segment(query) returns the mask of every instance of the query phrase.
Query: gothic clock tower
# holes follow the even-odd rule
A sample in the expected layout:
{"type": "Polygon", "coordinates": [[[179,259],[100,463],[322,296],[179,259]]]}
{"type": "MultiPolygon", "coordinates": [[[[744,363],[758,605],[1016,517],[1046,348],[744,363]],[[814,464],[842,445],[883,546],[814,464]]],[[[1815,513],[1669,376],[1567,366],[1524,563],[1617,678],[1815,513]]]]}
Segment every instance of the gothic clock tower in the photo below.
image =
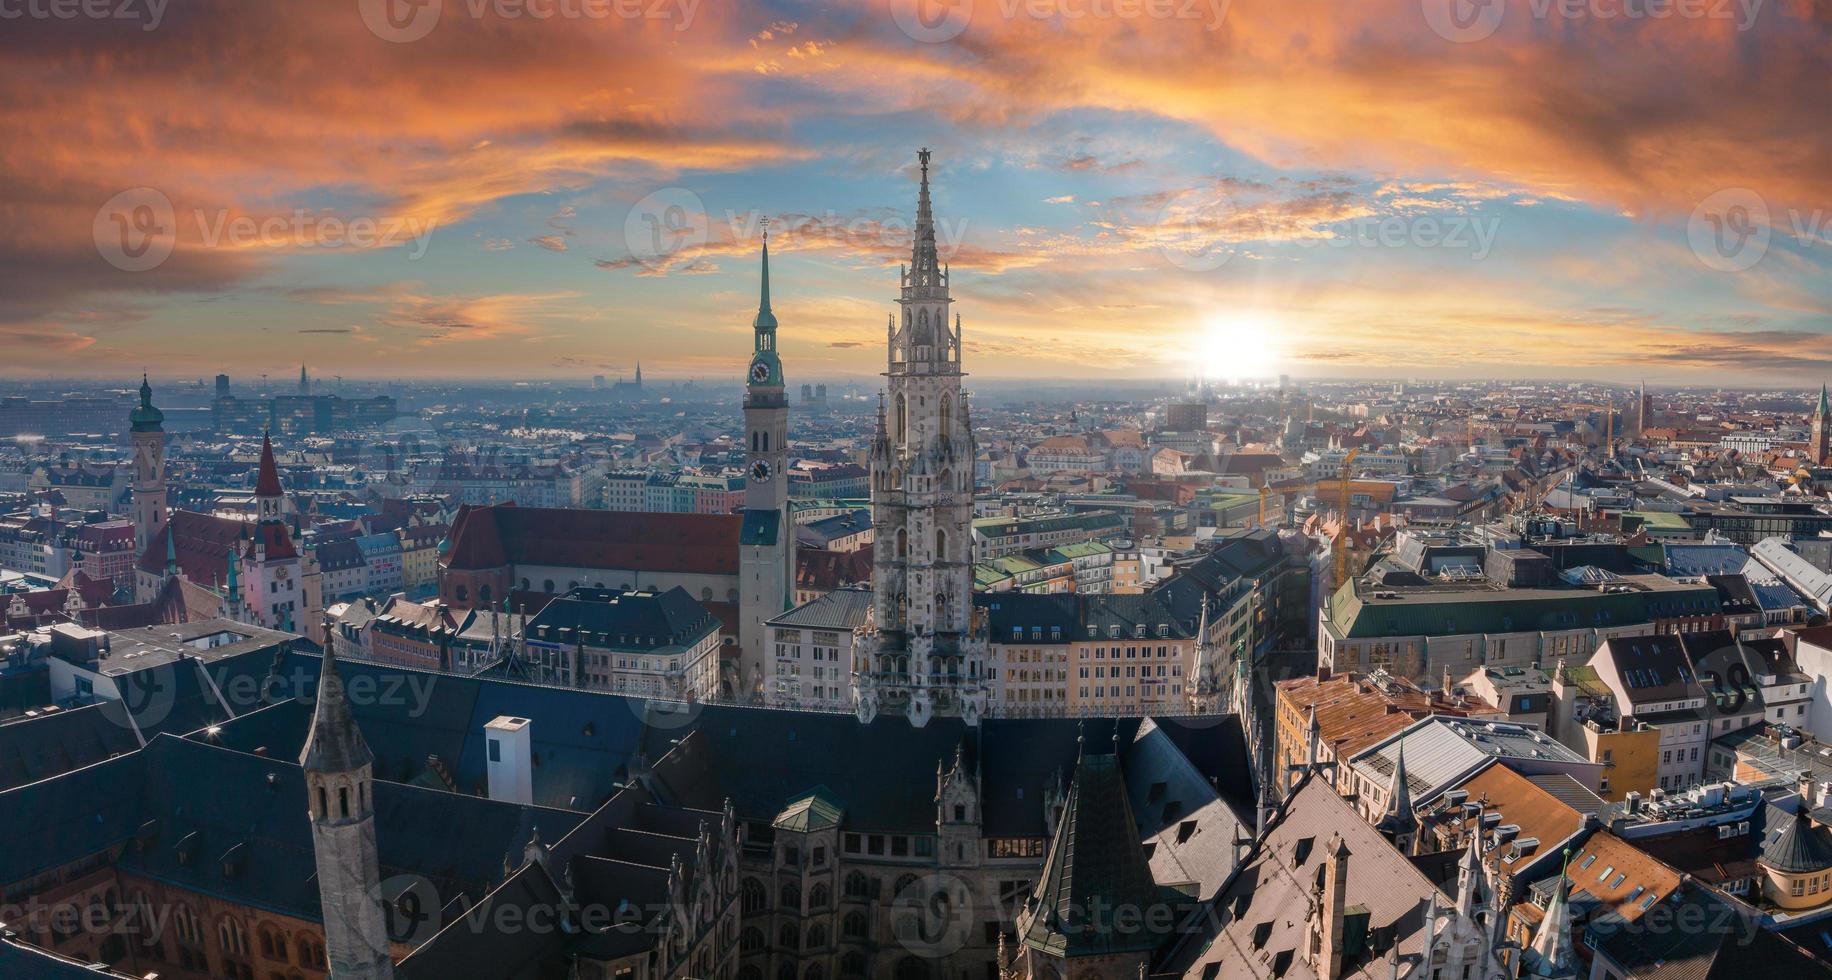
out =
{"type": "Polygon", "coordinates": [[[740,606],[743,633],[739,675],[733,695],[739,701],[752,701],[768,694],[762,690],[769,647],[766,622],[790,607],[793,596],[794,531],[788,504],[787,453],[788,411],[782,367],[777,347],[777,321],[770,307],[767,232],[763,243],[760,305],[753,322],[754,353],[747,369],[744,411],[747,446],[746,467],[746,504],[741,535],[740,606]]]}

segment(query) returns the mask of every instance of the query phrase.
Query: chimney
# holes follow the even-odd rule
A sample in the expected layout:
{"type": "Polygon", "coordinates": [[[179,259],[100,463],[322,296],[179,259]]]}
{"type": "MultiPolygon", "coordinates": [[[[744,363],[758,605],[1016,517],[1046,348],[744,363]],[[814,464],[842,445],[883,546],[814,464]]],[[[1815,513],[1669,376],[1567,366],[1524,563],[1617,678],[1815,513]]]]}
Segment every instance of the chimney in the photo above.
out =
{"type": "Polygon", "coordinates": [[[531,720],[519,717],[499,716],[485,724],[487,784],[489,798],[499,801],[526,804],[533,803],[532,785],[531,720]]]}
{"type": "Polygon", "coordinates": [[[1319,980],[1340,980],[1346,960],[1346,880],[1350,853],[1344,840],[1338,836],[1327,858],[1324,874],[1322,905],[1320,910],[1322,935],[1319,945],[1319,959],[1315,968],[1319,980]]]}

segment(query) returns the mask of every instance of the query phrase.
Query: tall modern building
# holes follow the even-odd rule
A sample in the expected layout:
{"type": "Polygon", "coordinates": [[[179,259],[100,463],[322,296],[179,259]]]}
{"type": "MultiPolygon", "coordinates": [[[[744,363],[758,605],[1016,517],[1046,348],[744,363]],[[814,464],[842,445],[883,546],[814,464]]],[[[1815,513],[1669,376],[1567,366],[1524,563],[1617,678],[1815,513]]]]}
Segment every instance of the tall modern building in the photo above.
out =
{"type": "Polygon", "coordinates": [[[768,646],[766,622],[792,605],[794,578],[793,568],[795,536],[789,512],[787,462],[788,410],[783,370],[777,346],[777,321],[770,306],[767,232],[763,245],[760,304],[753,322],[754,349],[747,375],[744,411],[747,440],[747,484],[740,544],[740,576],[741,654],[739,676],[734,694],[740,701],[761,698],[768,646]]]}
{"type": "Polygon", "coordinates": [[[919,727],[936,714],[957,715],[976,725],[986,708],[986,640],[983,618],[973,606],[971,521],[974,449],[967,398],[962,389],[961,333],[958,314],[952,317],[948,270],[939,262],[929,188],[930,151],[919,151],[920,181],[912,261],[901,273],[900,311],[888,322],[887,398],[881,403],[870,458],[874,543],[874,603],[855,650],[855,709],[866,722],[882,710],[902,711],[919,727]]]}
{"type": "Polygon", "coordinates": [[[163,413],[153,405],[150,384],[143,374],[139,405],[130,413],[131,433],[134,454],[133,471],[133,514],[136,556],[144,554],[148,546],[166,525],[168,504],[165,476],[165,443],[162,425],[163,413]]]}

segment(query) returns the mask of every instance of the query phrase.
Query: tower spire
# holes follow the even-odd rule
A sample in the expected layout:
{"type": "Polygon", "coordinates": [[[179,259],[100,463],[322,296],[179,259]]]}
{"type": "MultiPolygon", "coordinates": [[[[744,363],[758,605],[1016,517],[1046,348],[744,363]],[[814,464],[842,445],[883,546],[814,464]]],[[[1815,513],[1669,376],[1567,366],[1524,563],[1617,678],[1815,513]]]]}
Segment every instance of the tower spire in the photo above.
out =
{"type": "Polygon", "coordinates": [[[1571,922],[1568,869],[1571,851],[1566,848],[1560,875],[1546,909],[1545,914],[1527,952],[1528,962],[1522,976],[1543,980],[1569,980],[1577,975],[1577,960],[1570,936],[1571,922]]]}
{"type": "Polygon", "coordinates": [[[920,179],[911,268],[909,275],[911,286],[933,286],[942,284],[937,251],[929,181],[930,150],[925,147],[919,150],[920,179]]]}
{"type": "MultiPolygon", "coordinates": [[[[760,335],[766,330],[772,332],[779,326],[771,308],[769,281],[769,260],[766,218],[766,223],[762,238],[760,298],[758,311],[753,323],[754,328],[760,335]]],[[[759,338],[758,350],[766,349],[759,338]]]]}

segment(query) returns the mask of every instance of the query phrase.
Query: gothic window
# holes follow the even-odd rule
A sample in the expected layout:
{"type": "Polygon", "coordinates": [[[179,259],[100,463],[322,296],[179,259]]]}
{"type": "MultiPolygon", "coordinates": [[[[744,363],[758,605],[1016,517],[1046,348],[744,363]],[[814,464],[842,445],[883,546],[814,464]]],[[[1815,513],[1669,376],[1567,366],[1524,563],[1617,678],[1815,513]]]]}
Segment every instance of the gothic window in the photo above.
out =
{"type": "Polygon", "coordinates": [[[830,894],[827,886],[817,884],[811,888],[809,896],[809,908],[814,909],[821,909],[827,907],[830,902],[830,894]]]}
{"type": "Polygon", "coordinates": [[[492,588],[487,584],[480,587],[479,594],[479,601],[486,605],[492,603],[492,588]]]}
{"type": "Polygon", "coordinates": [[[842,921],[842,935],[849,939],[862,939],[867,938],[868,930],[868,919],[862,912],[854,911],[847,914],[842,921]]]}
{"type": "Polygon", "coordinates": [[[786,923],[779,928],[778,946],[785,950],[794,950],[798,948],[799,940],[799,931],[795,925],[786,923]]]}
{"type": "Polygon", "coordinates": [[[855,870],[846,875],[843,885],[843,894],[848,898],[865,898],[869,896],[870,886],[870,879],[861,872],[855,870]]]}
{"type": "Polygon", "coordinates": [[[748,927],[743,930],[740,940],[740,948],[742,952],[748,953],[760,950],[765,946],[765,939],[761,930],[752,927],[748,927]]]}
{"type": "Polygon", "coordinates": [[[219,922],[218,930],[219,941],[224,954],[240,957],[248,955],[245,932],[238,920],[226,917],[219,922]]]}
{"type": "Polygon", "coordinates": [[[317,787],[318,813],[320,818],[328,818],[328,811],[327,792],[325,787],[321,785],[317,787]]]}
{"type": "Polygon", "coordinates": [[[817,923],[809,928],[807,935],[807,948],[815,950],[823,948],[827,945],[827,931],[824,925],[817,923]]]}
{"type": "Polygon", "coordinates": [[[350,811],[349,790],[347,786],[339,786],[337,792],[339,804],[340,818],[347,819],[350,815],[350,811]]]}
{"type": "Polygon", "coordinates": [[[799,887],[794,884],[790,883],[782,886],[780,893],[780,904],[786,911],[799,911],[801,907],[801,898],[799,887]]]}

